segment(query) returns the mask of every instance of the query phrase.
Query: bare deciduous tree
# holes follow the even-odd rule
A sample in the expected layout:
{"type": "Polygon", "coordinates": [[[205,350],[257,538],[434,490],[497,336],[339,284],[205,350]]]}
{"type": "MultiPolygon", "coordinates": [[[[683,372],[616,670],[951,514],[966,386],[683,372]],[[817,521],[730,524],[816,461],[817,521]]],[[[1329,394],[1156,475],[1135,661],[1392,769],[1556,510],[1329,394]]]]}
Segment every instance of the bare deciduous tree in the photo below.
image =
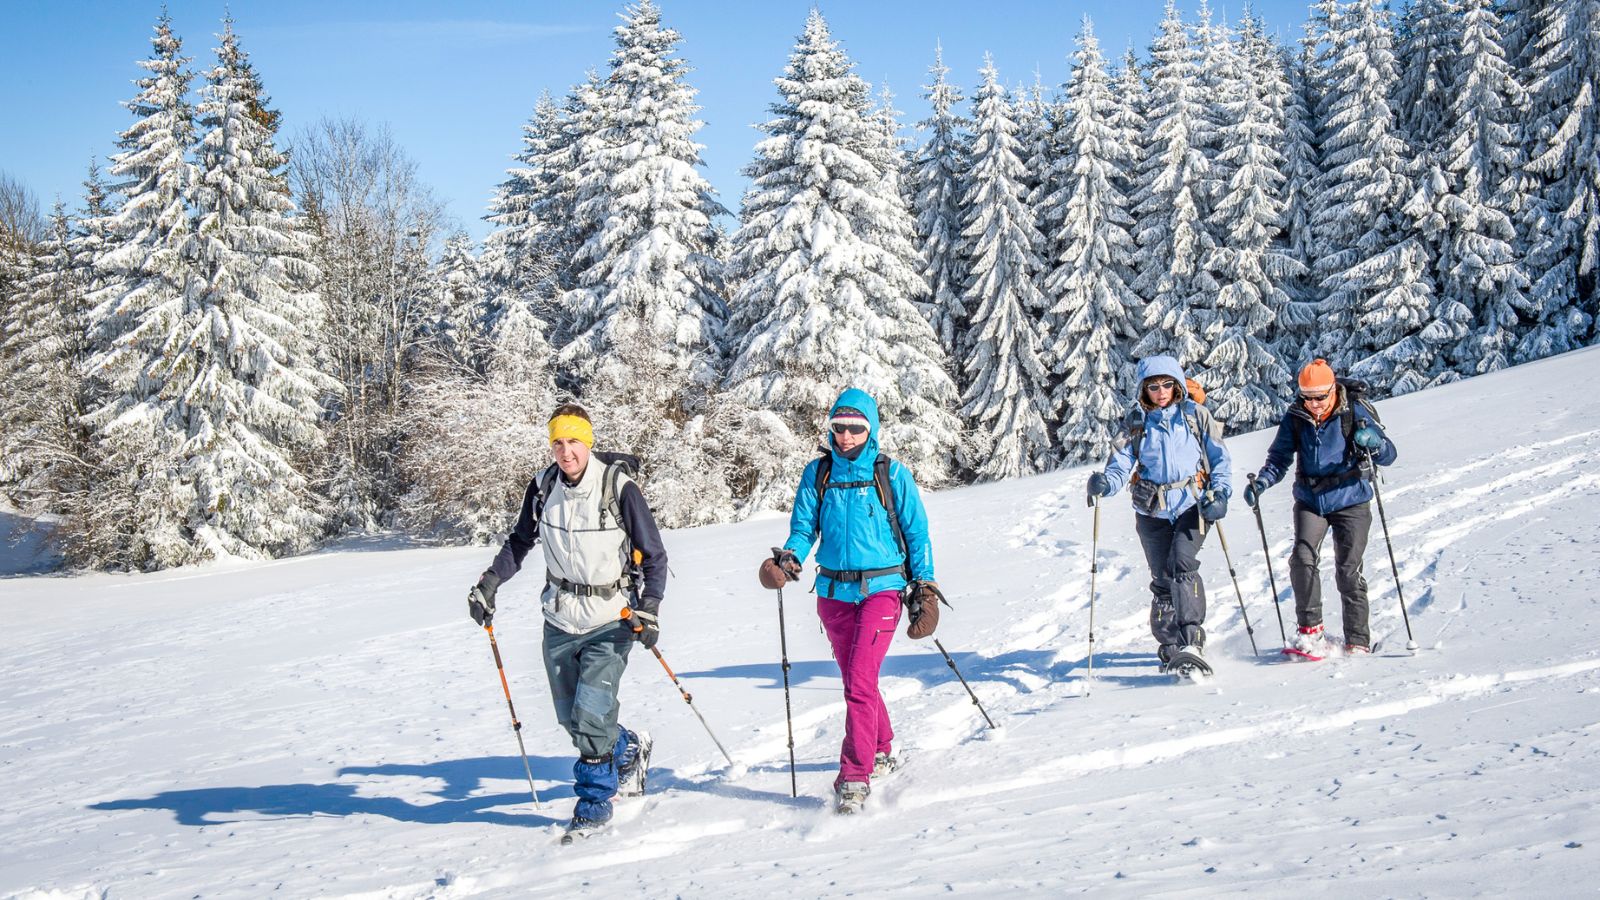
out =
{"type": "Polygon", "coordinates": [[[383,126],[373,128],[356,119],[323,119],[299,133],[291,149],[290,184],[300,207],[319,240],[317,264],[322,273],[321,293],[327,312],[324,368],[342,383],[341,395],[333,400],[327,490],[346,525],[372,526],[384,510],[391,509],[399,488],[394,461],[400,440],[394,419],[408,374],[415,367],[432,308],[429,281],[429,252],[444,225],[441,205],[417,176],[416,167],[383,126]]]}

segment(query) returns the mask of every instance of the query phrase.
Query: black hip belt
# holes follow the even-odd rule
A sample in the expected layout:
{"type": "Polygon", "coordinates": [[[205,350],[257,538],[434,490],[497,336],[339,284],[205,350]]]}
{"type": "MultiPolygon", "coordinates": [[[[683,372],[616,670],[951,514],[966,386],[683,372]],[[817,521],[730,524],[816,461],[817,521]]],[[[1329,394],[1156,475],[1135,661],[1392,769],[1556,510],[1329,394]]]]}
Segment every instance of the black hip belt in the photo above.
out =
{"type": "Polygon", "coordinates": [[[851,570],[835,571],[819,565],[818,572],[833,581],[849,583],[854,582],[864,583],[872,578],[894,574],[899,574],[903,572],[903,566],[899,565],[884,568],[864,570],[851,570]]]}
{"type": "Polygon", "coordinates": [[[552,573],[547,573],[547,582],[552,585],[557,586],[558,590],[568,592],[578,596],[587,597],[603,596],[626,589],[632,583],[631,579],[625,576],[612,583],[603,585],[592,585],[573,582],[560,577],[552,573]]]}
{"type": "Polygon", "coordinates": [[[1365,475],[1364,470],[1358,466],[1344,471],[1325,476],[1310,476],[1300,472],[1296,472],[1296,483],[1305,486],[1314,493],[1319,493],[1330,488],[1342,486],[1353,481],[1361,480],[1365,475]]]}

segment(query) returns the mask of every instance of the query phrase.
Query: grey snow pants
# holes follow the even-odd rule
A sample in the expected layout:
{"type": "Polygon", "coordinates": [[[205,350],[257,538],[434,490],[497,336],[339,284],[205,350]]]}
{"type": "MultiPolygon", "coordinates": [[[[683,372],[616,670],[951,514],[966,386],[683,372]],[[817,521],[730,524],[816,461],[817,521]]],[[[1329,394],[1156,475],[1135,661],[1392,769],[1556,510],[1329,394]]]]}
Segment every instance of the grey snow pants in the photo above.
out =
{"type": "Polygon", "coordinates": [[[1370,503],[1363,503],[1332,512],[1324,517],[1297,501],[1294,506],[1295,541],[1290,560],[1290,577],[1296,604],[1297,623],[1303,628],[1322,624],[1323,618],[1319,564],[1321,546],[1328,531],[1333,533],[1336,584],[1341,597],[1344,635],[1346,643],[1370,648],[1369,607],[1362,559],[1367,545],[1372,517],[1370,503]]]}
{"type": "Polygon", "coordinates": [[[567,730],[581,757],[595,758],[610,754],[618,741],[618,692],[629,652],[634,642],[632,632],[619,620],[592,632],[573,635],[545,623],[543,653],[557,720],[567,730]]]}
{"type": "Polygon", "coordinates": [[[1192,506],[1174,521],[1158,516],[1136,515],[1136,527],[1152,577],[1151,631],[1157,642],[1170,651],[1187,644],[1203,647],[1205,640],[1203,625],[1206,614],[1206,600],[1203,582],[1198,572],[1198,553],[1204,539],[1200,526],[1198,506],[1192,506]]]}

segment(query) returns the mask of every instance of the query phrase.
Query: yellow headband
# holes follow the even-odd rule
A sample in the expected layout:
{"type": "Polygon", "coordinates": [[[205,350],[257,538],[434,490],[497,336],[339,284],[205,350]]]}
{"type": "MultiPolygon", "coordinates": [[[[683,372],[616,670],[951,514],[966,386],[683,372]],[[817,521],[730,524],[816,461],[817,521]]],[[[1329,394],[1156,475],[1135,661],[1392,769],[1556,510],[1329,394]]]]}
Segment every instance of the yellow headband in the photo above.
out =
{"type": "Polygon", "coordinates": [[[549,421],[548,425],[550,441],[552,444],[559,439],[577,439],[592,450],[594,443],[592,424],[588,421],[578,416],[569,414],[557,416],[549,421]]]}

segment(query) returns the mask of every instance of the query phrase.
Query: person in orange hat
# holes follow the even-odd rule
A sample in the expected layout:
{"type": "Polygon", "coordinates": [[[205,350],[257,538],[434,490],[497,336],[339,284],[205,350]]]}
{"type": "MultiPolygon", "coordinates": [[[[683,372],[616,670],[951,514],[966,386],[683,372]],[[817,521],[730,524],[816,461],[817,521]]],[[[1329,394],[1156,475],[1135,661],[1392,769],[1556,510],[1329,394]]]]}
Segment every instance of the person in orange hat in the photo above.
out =
{"type": "Polygon", "coordinates": [[[1298,374],[1298,400],[1285,412],[1264,463],[1242,493],[1247,503],[1255,509],[1262,493],[1283,478],[1292,462],[1297,461],[1293,491],[1295,540],[1290,562],[1291,583],[1295,597],[1298,631],[1287,653],[1320,660],[1331,651],[1323,629],[1319,560],[1321,545],[1330,529],[1334,536],[1335,580],[1341,595],[1345,650],[1351,655],[1371,652],[1367,588],[1361,563],[1372,521],[1370,502],[1374,495],[1371,464],[1386,466],[1394,463],[1398,451],[1383,431],[1372,408],[1359,398],[1366,385],[1353,379],[1339,379],[1327,361],[1319,358],[1306,365],[1298,374]]]}

